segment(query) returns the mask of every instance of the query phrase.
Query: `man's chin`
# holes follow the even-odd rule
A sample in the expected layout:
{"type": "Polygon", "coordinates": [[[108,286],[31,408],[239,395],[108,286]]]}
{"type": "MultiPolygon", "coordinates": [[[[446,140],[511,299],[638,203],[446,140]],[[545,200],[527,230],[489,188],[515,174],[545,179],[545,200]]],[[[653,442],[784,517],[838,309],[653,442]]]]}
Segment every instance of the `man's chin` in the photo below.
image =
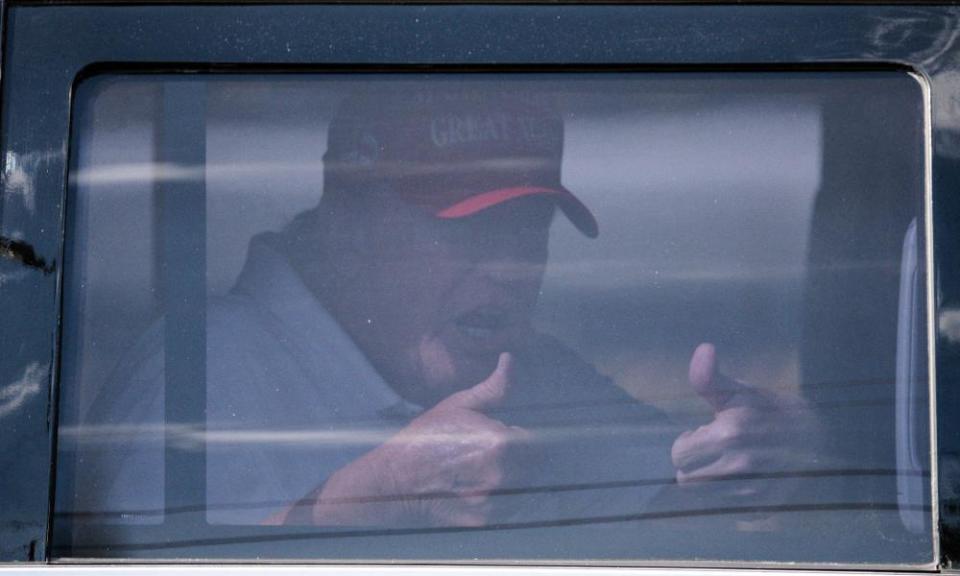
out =
{"type": "Polygon", "coordinates": [[[435,338],[423,338],[418,349],[418,362],[427,394],[435,399],[434,403],[438,402],[452,394],[472,387],[487,379],[496,368],[499,354],[484,354],[480,355],[456,354],[440,340],[435,338]]]}

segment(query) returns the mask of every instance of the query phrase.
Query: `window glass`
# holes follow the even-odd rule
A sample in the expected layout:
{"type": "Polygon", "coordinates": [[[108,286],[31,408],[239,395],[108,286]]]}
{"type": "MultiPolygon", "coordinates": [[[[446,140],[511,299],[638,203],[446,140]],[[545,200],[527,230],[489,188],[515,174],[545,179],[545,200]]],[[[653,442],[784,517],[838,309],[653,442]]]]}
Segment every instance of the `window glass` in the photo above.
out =
{"type": "Polygon", "coordinates": [[[931,562],[924,125],[921,84],[903,72],[691,73],[630,74],[102,75],[80,83],[75,100],[68,208],[54,552],[59,557],[315,558],[321,560],[533,560],[646,562],[669,560],[918,564],[931,562]]]}

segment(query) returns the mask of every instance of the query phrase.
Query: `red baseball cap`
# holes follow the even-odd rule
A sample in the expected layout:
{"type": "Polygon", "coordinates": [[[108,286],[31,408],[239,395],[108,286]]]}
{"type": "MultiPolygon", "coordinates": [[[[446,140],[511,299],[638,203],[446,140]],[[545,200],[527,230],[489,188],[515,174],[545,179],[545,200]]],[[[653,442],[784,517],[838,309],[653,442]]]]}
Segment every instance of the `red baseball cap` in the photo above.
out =
{"type": "Polygon", "coordinates": [[[328,148],[324,158],[325,194],[356,194],[375,185],[376,189],[387,188],[406,202],[421,207],[437,218],[452,219],[469,217],[488,208],[527,197],[549,198],[582,233],[591,238],[598,236],[598,223],[589,209],[560,182],[563,145],[563,121],[553,105],[543,96],[468,86],[453,87],[440,86],[434,88],[353,94],[344,102],[328,129],[328,148]]]}

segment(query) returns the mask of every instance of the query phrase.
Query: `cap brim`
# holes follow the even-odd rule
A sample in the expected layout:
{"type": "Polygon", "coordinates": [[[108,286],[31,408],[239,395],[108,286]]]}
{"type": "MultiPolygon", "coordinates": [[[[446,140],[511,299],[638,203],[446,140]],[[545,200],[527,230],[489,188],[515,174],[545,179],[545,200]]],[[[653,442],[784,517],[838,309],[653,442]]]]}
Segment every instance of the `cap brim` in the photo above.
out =
{"type": "Polygon", "coordinates": [[[597,238],[599,231],[599,226],[591,211],[575,196],[569,191],[564,188],[550,188],[530,186],[515,187],[498,189],[474,195],[442,210],[435,215],[444,219],[453,219],[471,216],[491,207],[519,198],[531,196],[549,196],[577,229],[589,238],[597,238]]]}

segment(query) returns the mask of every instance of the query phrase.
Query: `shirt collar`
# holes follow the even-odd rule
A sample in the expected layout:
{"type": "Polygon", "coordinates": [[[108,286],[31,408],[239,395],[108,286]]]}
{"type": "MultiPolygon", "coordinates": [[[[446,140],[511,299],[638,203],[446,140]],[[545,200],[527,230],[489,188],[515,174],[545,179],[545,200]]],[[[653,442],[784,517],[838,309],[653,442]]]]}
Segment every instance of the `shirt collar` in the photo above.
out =
{"type": "Polygon", "coordinates": [[[255,236],[250,244],[246,262],[234,288],[235,292],[246,294],[278,320],[283,327],[285,337],[300,350],[299,356],[305,364],[313,366],[314,370],[328,377],[335,371],[350,380],[348,385],[353,387],[378,414],[389,419],[410,419],[422,412],[423,408],[406,401],[388,385],[351,338],[307,287],[290,262],[275,245],[278,237],[273,232],[255,236]]]}

